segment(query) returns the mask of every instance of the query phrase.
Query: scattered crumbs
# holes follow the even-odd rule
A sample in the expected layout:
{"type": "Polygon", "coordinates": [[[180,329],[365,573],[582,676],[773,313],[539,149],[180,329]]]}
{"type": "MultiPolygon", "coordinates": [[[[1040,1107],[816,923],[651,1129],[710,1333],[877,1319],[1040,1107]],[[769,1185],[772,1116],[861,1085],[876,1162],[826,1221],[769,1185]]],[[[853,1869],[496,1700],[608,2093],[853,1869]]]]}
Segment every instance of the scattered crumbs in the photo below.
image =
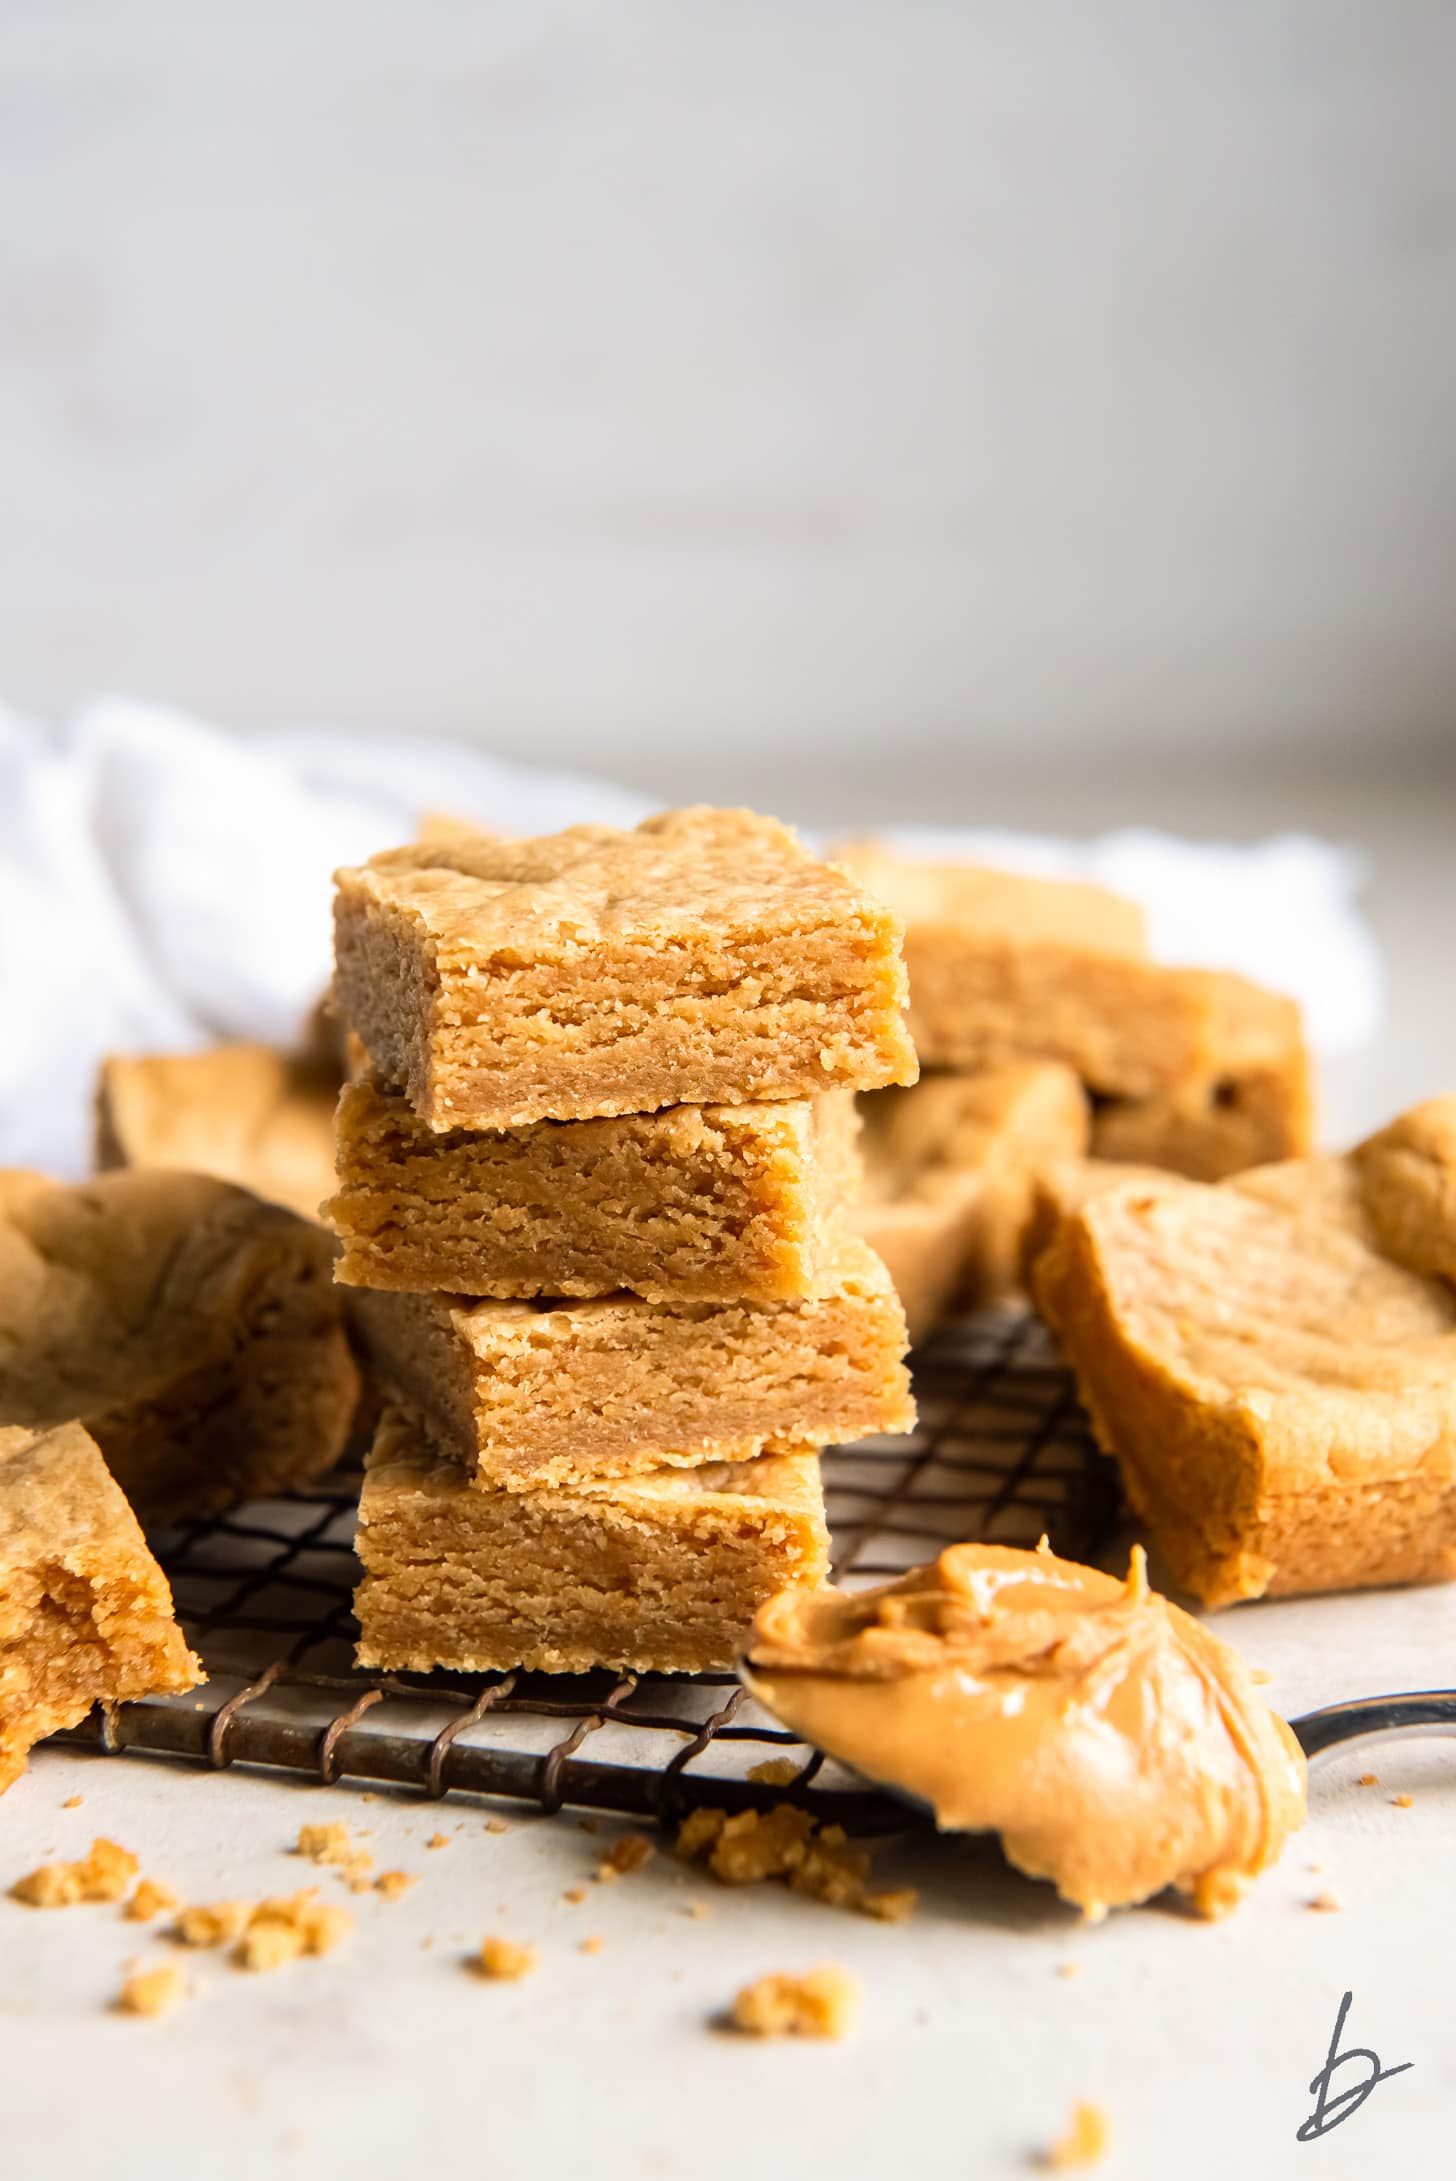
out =
{"type": "Polygon", "coordinates": [[[148,1921],[159,1914],[176,1909],[178,1905],[178,1896],[172,1888],[160,1882],[144,1877],[138,1881],[134,1891],[122,1910],[124,1918],[130,1921],[148,1921]]]}
{"type": "Polygon", "coordinates": [[[776,1757],[759,1762],[748,1769],[746,1777],[752,1783],[776,1787],[787,1787],[796,1780],[801,1768],[794,1760],[786,1757],[776,1757]]]}
{"type": "Polygon", "coordinates": [[[79,1793],[66,1798],[59,1806],[64,1810],[71,1810],[82,1806],[84,1799],[79,1793]]]}
{"type": "Polygon", "coordinates": [[[306,1954],[318,1956],[331,1952],[352,1929],[352,1917],[339,1905],[318,1903],[315,1889],[310,1888],[291,1896],[265,1900],[253,1910],[238,1940],[233,1959],[240,1968],[255,1972],[270,1971],[306,1954]]]}
{"type": "Polygon", "coordinates": [[[360,1802],[371,1803],[378,1799],[374,1791],[365,1791],[360,1794],[359,1798],[360,1802]]]}
{"type": "Polygon", "coordinates": [[[578,1950],[584,1954],[595,1955],[601,1952],[605,1942],[603,1936],[594,1934],[580,1941],[578,1950]]]}
{"type": "Polygon", "coordinates": [[[534,1971],[538,1965],[538,1956],[535,1948],[500,1936],[488,1936],[482,1942],[478,1955],[471,1958],[470,1966],[476,1974],[491,1980],[518,1981],[534,1971]]]}
{"type": "Polygon", "coordinates": [[[353,1840],[349,1827],[343,1822],[304,1824],[298,1833],[294,1852],[318,1864],[348,1865],[355,1852],[353,1840]]]}
{"type": "Polygon", "coordinates": [[[640,1833],[626,1833],[613,1842],[596,1868],[594,1875],[598,1882],[605,1883],[640,1869],[656,1856],[656,1845],[645,1835],[640,1833]]]}
{"type": "Polygon", "coordinates": [[[1329,1913],[1339,1912],[1343,1906],[1342,1900],[1333,1888],[1325,1888],[1310,1899],[1307,1905],[1312,1910],[1329,1913]]]}
{"type": "Polygon", "coordinates": [[[10,1889],[11,1897],[31,1907],[48,1908],[94,1902],[114,1901],[123,1897],[138,1869],[137,1857],[106,1838],[96,1838],[87,1856],[74,1862],[43,1865],[16,1881],[10,1889]]]}
{"type": "Polygon", "coordinates": [[[185,1979],[180,1965],[174,1962],[129,1974],[120,1986],[114,2005],[117,2011],[147,2018],[156,2018],[170,2011],[185,1997],[185,1979]]]}
{"type": "Polygon", "coordinates": [[[397,1900],[417,1881],[414,1875],[397,1869],[383,1872],[373,1881],[374,1889],[390,1901],[397,1900]]]}
{"type": "Polygon", "coordinates": [[[420,1941],[420,1950],[432,1950],[436,1942],[434,1935],[428,1935],[420,1941]]]}
{"type": "Polygon", "coordinates": [[[802,1976],[770,1974],[741,1989],[734,1998],[729,2018],[730,2026],[745,2034],[766,2037],[791,2036],[821,2039],[841,2039],[855,2027],[859,2012],[859,1986],[843,1969],[827,1963],[802,1976]]]}
{"type": "Polygon", "coordinates": [[[698,1919],[703,1919],[709,1916],[711,1911],[707,1903],[697,1900],[692,1900],[683,1905],[681,1913],[689,1918],[698,1919]]]}
{"type": "Polygon", "coordinates": [[[252,1911],[252,1902],[234,1899],[182,1909],[169,1935],[184,1945],[199,1948],[222,1946],[237,1938],[244,1928],[252,1911]]]}
{"type": "Polygon", "coordinates": [[[426,1848],[430,1850],[440,1850],[451,1844],[449,1836],[437,1830],[425,1843],[426,1848]]]}
{"type": "Polygon", "coordinates": [[[821,1825],[810,1813],[784,1803],[766,1813],[747,1810],[730,1815],[721,1809],[705,1808],[691,1812],[679,1830],[675,1851],[686,1860],[704,1863],[712,1875],[726,1885],[742,1885],[780,1879],[795,1891],[831,1905],[895,1921],[903,1920],[916,1906],[913,1889],[874,1889],[869,1886],[870,1852],[851,1843],[841,1825],[821,1825]]]}
{"type": "Polygon", "coordinates": [[[563,1900],[567,1903],[573,1905],[579,1905],[587,1899],[587,1888],[579,1886],[575,1886],[567,1889],[563,1895],[563,1900]]]}
{"type": "Polygon", "coordinates": [[[1413,1807],[1413,1797],[1408,1793],[1401,1793],[1390,1799],[1393,1807],[1405,1809],[1413,1807]]]}
{"type": "Polygon", "coordinates": [[[484,1829],[489,1833],[498,1835],[507,1833],[510,1828],[506,1821],[498,1817],[486,1819],[484,1829]]]}
{"type": "Polygon", "coordinates": [[[1378,1775],[1373,1772],[1367,1772],[1359,1776],[1357,1784],[1362,1787],[1368,1787],[1380,1785],[1378,1775]]]}
{"type": "Polygon", "coordinates": [[[1068,2170],[1097,2163],[1106,2156],[1111,2144],[1111,2128],[1105,2109],[1096,2103],[1081,2100],[1074,2106],[1068,2129],[1047,2151],[1043,2164],[1051,2170],[1068,2170]]]}
{"type": "Polygon", "coordinates": [[[858,1905],[864,1913],[884,1922],[900,1923],[907,1921],[913,1913],[918,1902],[917,1890],[910,1887],[888,1888],[868,1888],[860,1898],[858,1905]]]}
{"type": "Polygon", "coordinates": [[[1056,1973],[1058,1978],[1065,1981],[1075,1979],[1080,1973],[1080,1965],[1076,1961],[1068,1960],[1058,1964],[1056,1973]]]}

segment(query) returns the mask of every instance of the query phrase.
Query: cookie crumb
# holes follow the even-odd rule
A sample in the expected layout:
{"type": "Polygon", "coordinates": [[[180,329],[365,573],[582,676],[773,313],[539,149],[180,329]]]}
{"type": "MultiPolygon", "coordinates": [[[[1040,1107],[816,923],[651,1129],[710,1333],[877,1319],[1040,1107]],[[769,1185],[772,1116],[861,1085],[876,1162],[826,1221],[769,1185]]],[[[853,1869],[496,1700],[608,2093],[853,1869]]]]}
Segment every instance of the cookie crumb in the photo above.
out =
{"type": "Polygon", "coordinates": [[[596,1955],[602,1951],[605,1941],[601,1935],[591,1935],[579,1942],[579,1952],[590,1955],[596,1955]]]}
{"type": "Polygon", "coordinates": [[[565,1903],[572,1905],[579,1905],[587,1899],[587,1888],[579,1886],[567,1888],[562,1897],[565,1903]]]}
{"type": "Polygon", "coordinates": [[[748,1769],[746,1777],[751,1783],[776,1787],[787,1787],[797,1779],[801,1768],[795,1761],[786,1757],[776,1757],[759,1762],[748,1769]]]}
{"type": "Polygon", "coordinates": [[[318,1864],[348,1865],[356,1853],[349,1827],[340,1821],[302,1825],[298,1833],[294,1852],[318,1864]]]}
{"type": "Polygon", "coordinates": [[[507,1833],[510,1829],[508,1823],[496,1816],[485,1820],[484,1830],[488,1833],[499,1835],[507,1833]]]}
{"type": "Polygon", "coordinates": [[[398,1899],[418,1881],[415,1876],[402,1870],[390,1870],[382,1873],[373,1881],[374,1889],[391,1902],[398,1899]]]}
{"type": "Polygon", "coordinates": [[[185,1996],[185,1980],[180,1964],[165,1963],[152,1969],[135,1972],[124,1979],[114,2003],[116,2011],[146,2018],[157,2018],[172,2010],[185,1996]]]}
{"type": "Polygon", "coordinates": [[[1307,1906],[1312,1910],[1327,1913],[1339,1912],[1344,1905],[1333,1888],[1325,1888],[1309,1899],[1307,1906]]]}
{"type": "Polygon", "coordinates": [[[898,1924],[909,1920],[918,1903],[918,1891],[910,1887],[868,1889],[863,1893],[858,1904],[864,1913],[881,1921],[898,1924]]]}
{"type": "Polygon", "coordinates": [[[893,1921],[902,1921],[917,1905],[913,1888],[874,1889],[869,1885],[870,1851],[852,1844],[841,1825],[821,1825],[810,1813],[783,1802],[765,1814],[750,1809],[731,1815],[719,1808],[692,1811],[679,1830],[675,1851],[685,1860],[703,1862],[719,1882],[735,1886],[781,1879],[793,1890],[831,1905],[893,1921]]]}
{"type": "Polygon", "coordinates": [[[730,2017],[732,2026],[743,2034],[765,2037],[792,2036],[821,2039],[841,2039],[854,2028],[859,2012],[859,1987],[853,1978],[834,1964],[824,1964],[802,1976],[771,1973],[740,1989],[733,2002],[730,2017]]]}
{"type": "Polygon", "coordinates": [[[534,1972],[538,1965],[538,1955],[535,1947],[518,1943],[502,1936],[492,1935],[483,1939],[479,1952],[470,1965],[476,1974],[490,1980],[517,1981],[534,1972]]]}
{"type": "Polygon", "coordinates": [[[1049,2170],[1069,2170],[1097,2163],[1106,2156],[1111,2144],[1110,2124],[1104,2108],[1094,2102],[1080,2101],[1074,2106],[1068,2129],[1049,2149],[1043,2162],[1049,2170]]]}
{"type": "Polygon", "coordinates": [[[332,1951],[352,1928],[352,1918],[346,1910],[335,1904],[318,1904],[316,1889],[310,1888],[292,1896],[265,1900],[251,1913],[232,1956],[238,1966],[253,1973],[272,1970],[304,1955],[323,1955],[332,1951]]]}
{"type": "Polygon", "coordinates": [[[1357,1784],[1362,1787],[1370,1787],[1380,1785],[1378,1775],[1373,1772],[1367,1772],[1359,1776],[1357,1784]]]}
{"type": "Polygon", "coordinates": [[[236,1899],[187,1907],[180,1912],[169,1935],[185,1946],[196,1948],[216,1947],[229,1943],[243,1932],[254,1905],[246,1900],[236,1899]]]}
{"type": "Polygon", "coordinates": [[[1391,1798],[1392,1807],[1407,1809],[1413,1807],[1413,1797],[1408,1793],[1401,1793],[1391,1798]]]}
{"type": "Polygon", "coordinates": [[[576,1821],[578,1828],[586,1834],[599,1834],[603,1828],[601,1819],[593,1814],[584,1814],[579,1816],[576,1821]]]}
{"type": "Polygon", "coordinates": [[[440,1850],[451,1844],[449,1836],[437,1830],[425,1843],[426,1848],[430,1850],[440,1850]]]}
{"type": "Polygon", "coordinates": [[[178,1896],[172,1887],[143,1876],[138,1882],[129,1900],[125,1903],[122,1913],[125,1919],[131,1921],[148,1921],[161,1913],[177,1909],[178,1896]]]}
{"type": "Polygon", "coordinates": [[[137,1856],[108,1839],[97,1837],[87,1856],[74,1862],[43,1865],[16,1881],[10,1889],[11,1897],[26,1905],[43,1908],[119,1900],[126,1892],[139,1867],[137,1856]]]}
{"type": "Polygon", "coordinates": [[[605,1883],[640,1869],[653,1859],[657,1853],[655,1843],[642,1833],[626,1833],[613,1842],[596,1868],[594,1875],[598,1883],[605,1883]]]}
{"type": "Polygon", "coordinates": [[[1059,1964],[1056,1973],[1059,1979],[1065,1981],[1074,1979],[1080,1975],[1080,1964],[1075,1961],[1068,1960],[1059,1964]]]}
{"type": "Polygon", "coordinates": [[[62,1801],[60,1808],[64,1810],[71,1810],[82,1806],[84,1799],[80,1794],[75,1794],[62,1801]]]}
{"type": "Polygon", "coordinates": [[[681,1913],[690,1918],[697,1920],[705,1919],[712,1913],[708,1904],[698,1900],[693,1900],[683,1905],[681,1913]]]}

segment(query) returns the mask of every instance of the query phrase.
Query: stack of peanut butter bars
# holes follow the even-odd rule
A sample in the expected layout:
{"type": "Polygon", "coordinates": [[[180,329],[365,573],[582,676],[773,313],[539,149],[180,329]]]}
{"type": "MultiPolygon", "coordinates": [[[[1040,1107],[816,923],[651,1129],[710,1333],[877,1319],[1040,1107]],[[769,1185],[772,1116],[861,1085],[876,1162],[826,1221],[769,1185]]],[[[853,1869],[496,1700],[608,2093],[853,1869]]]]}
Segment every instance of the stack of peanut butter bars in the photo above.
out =
{"type": "Polygon", "coordinates": [[[853,1436],[911,1428],[904,1316],[884,1265],[842,1216],[857,1179],[855,1091],[914,1080],[898,920],[839,870],[813,859],[784,827],[742,811],[669,812],[632,831],[586,825],[530,842],[464,835],[402,847],[338,875],[335,1006],[355,1036],[358,1070],[343,1091],[337,1123],[338,1188],[327,1209],[385,1404],[367,1468],[359,1519],[361,1662],[383,1668],[701,1670],[730,1663],[758,1604],[787,1585],[821,1579],[828,1554],[817,1450],[853,1436]]]}

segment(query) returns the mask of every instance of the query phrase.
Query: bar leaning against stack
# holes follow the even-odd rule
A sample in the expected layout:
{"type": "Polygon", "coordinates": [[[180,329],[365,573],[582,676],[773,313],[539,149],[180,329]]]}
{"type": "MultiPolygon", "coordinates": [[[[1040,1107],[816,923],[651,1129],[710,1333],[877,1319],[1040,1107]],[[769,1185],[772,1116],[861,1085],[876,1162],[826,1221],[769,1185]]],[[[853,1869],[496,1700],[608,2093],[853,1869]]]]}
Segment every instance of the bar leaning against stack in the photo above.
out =
{"type": "Polygon", "coordinates": [[[338,1190],[327,1208],[378,1376],[390,1397],[366,1474],[359,1524],[361,1664],[399,1669],[702,1670],[729,1665],[760,1601],[788,1584],[821,1580],[828,1556],[817,1449],[838,1439],[911,1428],[904,1317],[884,1266],[840,1219],[855,1176],[853,1093],[914,1078],[897,920],[772,820],[703,808],[663,814],[631,832],[587,825],[526,843],[464,837],[394,850],[338,877],[335,1002],[372,1063],[342,1094],[337,1129],[338,1190]]]}

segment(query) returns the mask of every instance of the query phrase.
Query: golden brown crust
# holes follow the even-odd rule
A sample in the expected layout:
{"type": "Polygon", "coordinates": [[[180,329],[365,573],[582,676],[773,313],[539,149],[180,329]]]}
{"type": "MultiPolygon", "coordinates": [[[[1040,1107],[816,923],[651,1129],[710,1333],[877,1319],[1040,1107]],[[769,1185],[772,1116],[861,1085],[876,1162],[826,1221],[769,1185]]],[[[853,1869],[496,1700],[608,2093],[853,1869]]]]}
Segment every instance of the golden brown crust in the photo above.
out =
{"type": "Polygon", "coordinates": [[[155,1168],[203,1173],[231,1182],[314,1221],[334,1187],[333,1122],[339,1074],[327,1065],[256,1043],[233,1043],[190,1054],[111,1057],[103,1063],[97,1089],[96,1162],[98,1169],[155,1168]]]}
{"type": "Polygon", "coordinates": [[[722,1459],[747,1460],[775,1444],[816,1445],[911,1428],[915,1417],[903,1357],[907,1339],[904,1317],[885,1270],[868,1246],[845,1235],[832,1246],[816,1296],[784,1303],[652,1303],[629,1297],[537,1304],[355,1291],[356,1317],[383,1386],[422,1418],[439,1447],[489,1483],[514,1488],[722,1459]]]}
{"type": "Polygon", "coordinates": [[[140,1170],[110,1174],[74,1188],[19,1171],[0,1172],[0,1421],[42,1428],[79,1416],[95,1435],[114,1474],[144,1521],[178,1520],[317,1474],[338,1459],[358,1395],[326,1234],[286,1211],[209,1176],[140,1170]]]}
{"type": "Polygon", "coordinates": [[[857,879],[891,907],[904,924],[911,1031],[922,1066],[971,1071],[1032,1059],[1069,1065],[1108,1109],[1096,1147],[1102,1155],[1214,1171],[1307,1148],[1311,1124],[1308,1064],[1294,1003],[1230,973],[1168,967],[1148,959],[1140,910],[1102,889],[953,864],[914,861],[870,842],[854,844],[842,857],[857,879]]]}
{"type": "Polygon", "coordinates": [[[114,1702],[193,1687],[204,1676],[175,1622],[169,1588],[95,1442],[79,1424],[67,1423],[49,1429],[0,1428],[0,1792],[19,1774],[30,1746],[46,1735],[77,1723],[97,1701],[114,1702]]]}
{"type": "Polygon", "coordinates": [[[616,1480],[508,1493],[483,1487],[454,1463],[441,1461],[415,1424],[396,1411],[386,1411],[366,1473],[356,1545],[366,1573],[356,1597],[360,1664],[414,1670],[443,1666],[478,1672],[520,1665],[549,1672],[578,1672],[597,1666],[694,1672],[729,1666],[757,1606],[781,1587],[823,1579],[828,1544],[817,1458],[811,1451],[762,1456],[748,1463],[711,1463],[616,1480]]]}
{"type": "Polygon", "coordinates": [[[1144,1098],[1100,1101],[1093,1111],[1091,1147],[1096,1158],[1161,1167],[1211,1182],[1264,1163],[1306,1155],[1313,1148],[1315,1117],[1311,1062],[1295,1003],[1239,977],[1219,972],[1184,972],[1207,991],[1214,1007],[1213,1049],[1217,1071],[1210,1079],[1144,1098]]]}
{"type": "Polygon", "coordinates": [[[1117,1457],[1131,1501],[1148,1521],[1179,1583],[1206,1601],[1422,1579],[1456,1572],[1456,1297],[1379,1253],[1341,1163],[1309,1160],[1212,1187],[1168,1177],[1121,1182],[1066,1216],[1034,1269],[1034,1292],[1075,1370],[1101,1443],[1117,1457]]]}
{"type": "Polygon", "coordinates": [[[537,1121],[644,1112],[679,1103],[739,1103],[915,1079],[915,1058],[902,1022],[905,987],[896,920],[839,872],[809,856],[788,829],[751,813],[700,808],[663,813],[630,832],[584,825],[539,840],[434,842],[393,850],[337,877],[335,993],[386,1078],[402,1084],[420,1117],[433,1128],[515,1128],[537,1121]]]}
{"type": "Polygon", "coordinates": [[[928,1077],[912,1089],[875,1093],[863,1099],[866,1183],[850,1222],[887,1263],[906,1310],[912,1338],[922,1340],[957,1306],[988,1306],[1018,1292],[1024,1235],[1032,1215],[1036,1176],[1043,1168],[1079,1156],[1087,1145],[1087,1101],[1072,1071],[1053,1064],[1025,1063],[969,1076],[928,1077]]]}
{"type": "Polygon", "coordinates": [[[370,1076],[348,1084],[340,1098],[337,1123],[338,1190],[324,1210],[342,1246],[337,1276],[351,1285],[506,1297],[607,1295],[624,1288],[652,1299],[761,1300],[809,1295],[819,1279],[827,1218],[854,1187],[858,1166],[848,1094],[736,1106],[681,1106],[658,1112],[570,1122],[543,1121],[518,1130],[433,1132],[415,1116],[407,1100],[370,1076]]]}

